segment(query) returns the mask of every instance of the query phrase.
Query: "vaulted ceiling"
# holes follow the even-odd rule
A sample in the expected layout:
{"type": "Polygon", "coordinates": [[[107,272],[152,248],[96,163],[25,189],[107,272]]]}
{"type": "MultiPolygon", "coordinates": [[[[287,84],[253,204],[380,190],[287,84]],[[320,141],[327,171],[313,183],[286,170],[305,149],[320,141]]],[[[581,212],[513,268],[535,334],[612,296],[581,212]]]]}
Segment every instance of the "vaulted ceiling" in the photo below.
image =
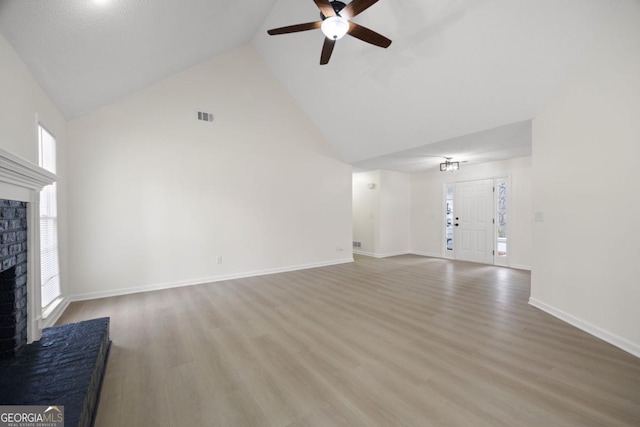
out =
{"type": "Polygon", "coordinates": [[[438,166],[436,161],[416,164],[415,156],[446,155],[474,162],[494,160],[531,154],[530,120],[535,117],[559,82],[590,45],[604,21],[618,4],[618,0],[381,0],[352,20],[390,38],[394,43],[386,50],[348,36],[338,41],[329,65],[319,66],[323,36],[320,30],[268,37],[266,29],[319,20],[318,10],[312,0],[134,0],[0,0],[0,32],[13,46],[43,88],[69,120],[85,114],[209,58],[251,42],[281,82],[345,161],[364,169],[379,167],[411,172],[438,166]]]}

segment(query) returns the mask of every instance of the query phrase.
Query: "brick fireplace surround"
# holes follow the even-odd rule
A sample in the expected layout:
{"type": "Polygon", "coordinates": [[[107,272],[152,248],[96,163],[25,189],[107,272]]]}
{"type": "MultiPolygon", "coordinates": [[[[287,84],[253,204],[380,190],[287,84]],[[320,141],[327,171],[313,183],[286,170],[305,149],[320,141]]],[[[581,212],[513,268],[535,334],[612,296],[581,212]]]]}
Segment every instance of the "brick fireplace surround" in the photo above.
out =
{"type": "Polygon", "coordinates": [[[4,200],[0,198],[0,359],[15,357],[27,343],[27,206],[26,202],[4,200]]]}
{"type": "Polygon", "coordinates": [[[56,181],[56,175],[26,160],[0,149],[0,358],[13,357],[28,343],[41,339],[42,319],[40,275],[39,193],[43,187],[56,181]]]}
{"type": "Polygon", "coordinates": [[[0,149],[0,379],[0,405],[63,405],[65,425],[89,427],[94,424],[111,341],[109,337],[109,318],[95,319],[77,323],[45,328],[55,316],[51,315],[44,320],[41,305],[40,263],[39,191],[45,186],[55,181],[55,175],[27,161],[0,149]]]}

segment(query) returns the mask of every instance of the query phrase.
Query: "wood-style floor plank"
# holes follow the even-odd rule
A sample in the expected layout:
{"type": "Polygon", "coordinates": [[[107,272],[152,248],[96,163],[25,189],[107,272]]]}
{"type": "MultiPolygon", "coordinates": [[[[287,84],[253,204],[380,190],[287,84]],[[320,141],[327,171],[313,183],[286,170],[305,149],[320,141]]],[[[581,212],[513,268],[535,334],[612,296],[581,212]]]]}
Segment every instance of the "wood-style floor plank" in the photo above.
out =
{"type": "Polygon", "coordinates": [[[112,347],[95,426],[179,426],[183,425],[296,427],[305,426],[640,426],[640,360],[528,305],[530,273],[520,270],[408,255],[383,259],[356,257],[356,263],[74,303],[67,308],[59,324],[110,315],[112,347]]]}

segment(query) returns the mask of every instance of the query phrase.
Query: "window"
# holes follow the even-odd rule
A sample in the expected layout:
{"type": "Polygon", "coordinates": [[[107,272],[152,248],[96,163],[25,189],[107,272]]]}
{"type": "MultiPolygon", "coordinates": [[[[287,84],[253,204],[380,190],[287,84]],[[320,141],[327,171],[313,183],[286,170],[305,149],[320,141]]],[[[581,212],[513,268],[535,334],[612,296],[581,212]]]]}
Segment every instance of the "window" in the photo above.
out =
{"type": "Polygon", "coordinates": [[[445,237],[446,251],[453,251],[453,239],[454,235],[453,214],[454,192],[454,188],[452,184],[448,184],[446,187],[446,214],[445,237]]]}
{"type": "MultiPolygon", "coordinates": [[[[40,194],[40,239],[41,265],[42,307],[45,308],[61,295],[60,282],[58,252],[57,211],[57,195],[56,182],[54,184],[44,187],[40,194]]],[[[43,127],[39,124],[38,128],[39,144],[39,166],[55,174],[56,168],[56,142],[54,137],[43,127]]]]}
{"type": "Polygon", "coordinates": [[[498,178],[496,185],[496,207],[497,217],[496,230],[497,234],[496,255],[499,257],[506,257],[508,244],[507,241],[507,180],[504,178],[498,178]]]}

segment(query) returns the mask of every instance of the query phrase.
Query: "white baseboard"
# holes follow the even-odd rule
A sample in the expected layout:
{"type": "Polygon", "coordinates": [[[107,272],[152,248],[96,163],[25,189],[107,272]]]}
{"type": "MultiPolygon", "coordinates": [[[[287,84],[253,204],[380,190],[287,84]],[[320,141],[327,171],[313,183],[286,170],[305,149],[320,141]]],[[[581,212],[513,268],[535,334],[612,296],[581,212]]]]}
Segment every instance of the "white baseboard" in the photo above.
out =
{"type": "Polygon", "coordinates": [[[524,270],[531,271],[531,266],[528,265],[512,264],[509,267],[511,268],[524,270]]]}
{"type": "Polygon", "coordinates": [[[449,258],[445,258],[439,253],[435,253],[420,251],[411,251],[408,253],[415,255],[428,257],[432,257],[439,258],[447,259],[449,258]]]}
{"type": "Polygon", "coordinates": [[[529,304],[592,335],[621,349],[635,356],[640,358],[640,345],[632,342],[600,328],[576,317],[536,299],[530,297],[529,304]]]}
{"type": "Polygon", "coordinates": [[[377,258],[383,258],[402,255],[410,254],[410,252],[406,251],[395,252],[383,253],[374,253],[363,251],[357,250],[353,250],[353,253],[356,254],[372,257],[377,258]]]}
{"type": "Polygon", "coordinates": [[[376,254],[370,252],[358,250],[356,250],[354,248],[353,253],[354,254],[366,256],[373,257],[377,257],[376,254]]]}
{"type": "Polygon", "coordinates": [[[284,267],[223,275],[195,279],[183,281],[169,282],[137,287],[131,287],[112,290],[86,293],[73,295],[69,296],[69,302],[81,301],[125,295],[188,286],[198,285],[203,284],[228,280],[259,276],[322,267],[354,262],[352,257],[337,260],[284,267]]]}
{"type": "Polygon", "coordinates": [[[41,319],[41,328],[45,328],[49,327],[54,326],[57,321],[61,316],[69,305],[72,300],[68,297],[62,297],[61,301],[56,305],[54,309],[47,313],[47,316],[41,319]]]}

